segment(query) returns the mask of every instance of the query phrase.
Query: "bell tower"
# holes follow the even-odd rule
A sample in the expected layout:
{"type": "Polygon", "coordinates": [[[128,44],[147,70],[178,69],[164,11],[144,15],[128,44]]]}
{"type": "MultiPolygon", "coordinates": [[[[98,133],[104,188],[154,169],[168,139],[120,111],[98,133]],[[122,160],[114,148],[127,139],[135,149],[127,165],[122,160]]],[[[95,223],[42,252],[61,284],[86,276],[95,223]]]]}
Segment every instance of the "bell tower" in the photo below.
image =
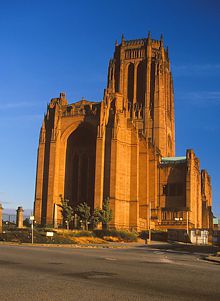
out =
{"type": "MultiPolygon", "coordinates": [[[[129,108],[131,112],[135,109],[141,112],[144,123],[144,134],[149,142],[158,147],[163,157],[171,156],[175,156],[175,137],[174,104],[173,83],[168,52],[168,48],[164,48],[163,36],[158,40],[152,40],[149,32],[147,38],[131,40],[126,40],[122,34],[121,45],[116,40],[114,56],[109,62],[107,91],[110,93],[120,93],[123,97],[123,106],[129,108]]],[[[132,118],[132,113],[130,117],[132,118]]]]}

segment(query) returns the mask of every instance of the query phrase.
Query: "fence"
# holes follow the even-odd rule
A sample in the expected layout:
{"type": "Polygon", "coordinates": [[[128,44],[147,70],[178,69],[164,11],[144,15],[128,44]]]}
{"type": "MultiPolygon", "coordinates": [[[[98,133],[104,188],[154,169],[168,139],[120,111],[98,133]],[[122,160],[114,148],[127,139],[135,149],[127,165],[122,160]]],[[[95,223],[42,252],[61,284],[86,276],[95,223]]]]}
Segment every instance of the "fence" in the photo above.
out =
{"type": "MultiPolygon", "coordinates": [[[[16,228],[16,224],[17,216],[16,214],[4,214],[2,215],[3,229],[9,229],[16,228]]],[[[23,217],[24,222],[27,219],[29,222],[29,216],[25,215],[23,217]]]]}

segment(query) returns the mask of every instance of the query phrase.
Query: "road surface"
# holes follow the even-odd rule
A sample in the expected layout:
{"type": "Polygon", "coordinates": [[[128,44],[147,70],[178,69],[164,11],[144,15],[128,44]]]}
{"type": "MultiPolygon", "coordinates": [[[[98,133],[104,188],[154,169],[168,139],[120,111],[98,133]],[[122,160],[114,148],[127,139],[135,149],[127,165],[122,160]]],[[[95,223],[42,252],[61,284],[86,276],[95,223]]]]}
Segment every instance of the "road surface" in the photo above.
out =
{"type": "Polygon", "coordinates": [[[188,254],[184,252],[177,252],[170,250],[160,250],[156,248],[150,248],[144,245],[135,247],[120,249],[110,249],[42,247],[0,245],[0,301],[7,301],[39,301],[58,301],[73,300],[82,301],[86,300],[94,301],[123,300],[140,301],[144,300],[165,301],[180,300],[220,301],[220,264],[212,263],[201,260],[199,254],[188,254]]]}

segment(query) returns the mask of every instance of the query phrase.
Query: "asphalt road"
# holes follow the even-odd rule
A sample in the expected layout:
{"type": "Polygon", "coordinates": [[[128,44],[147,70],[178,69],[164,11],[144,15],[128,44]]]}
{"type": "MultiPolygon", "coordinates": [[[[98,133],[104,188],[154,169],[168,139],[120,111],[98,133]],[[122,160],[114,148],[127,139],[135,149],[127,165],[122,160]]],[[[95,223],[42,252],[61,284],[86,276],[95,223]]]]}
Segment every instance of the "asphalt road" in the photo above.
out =
{"type": "Polygon", "coordinates": [[[161,250],[144,246],[121,249],[85,249],[46,247],[15,246],[0,245],[0,301],[26,300],[55,301],[75,300],[80,301],[88,300],[92,301],[125,300],[156,300],[176,300],[195,300],[220,301],[220,265],[201,260],[199,254],[187,254],[183,252],[176,252],[169,250],[161,250]]]}

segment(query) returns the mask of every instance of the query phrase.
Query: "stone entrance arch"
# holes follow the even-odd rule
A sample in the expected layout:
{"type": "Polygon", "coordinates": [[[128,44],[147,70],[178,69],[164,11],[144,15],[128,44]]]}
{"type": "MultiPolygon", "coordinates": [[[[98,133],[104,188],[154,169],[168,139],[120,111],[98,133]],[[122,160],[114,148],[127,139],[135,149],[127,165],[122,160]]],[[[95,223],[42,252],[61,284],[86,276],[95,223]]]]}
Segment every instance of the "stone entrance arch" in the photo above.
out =
{"type": "Polygon", "coordinates": [[[93,210],[94,206],[94,199],[95,177],[95,168],[96,146],[96,128],[90,125],[86,124],[82,124],[70,134],[67,140],[66,147],[65,171],[64,186],[64,197],[70,201],[70,204],[74,209],[79,203],[86,202],[93,210]]]}

